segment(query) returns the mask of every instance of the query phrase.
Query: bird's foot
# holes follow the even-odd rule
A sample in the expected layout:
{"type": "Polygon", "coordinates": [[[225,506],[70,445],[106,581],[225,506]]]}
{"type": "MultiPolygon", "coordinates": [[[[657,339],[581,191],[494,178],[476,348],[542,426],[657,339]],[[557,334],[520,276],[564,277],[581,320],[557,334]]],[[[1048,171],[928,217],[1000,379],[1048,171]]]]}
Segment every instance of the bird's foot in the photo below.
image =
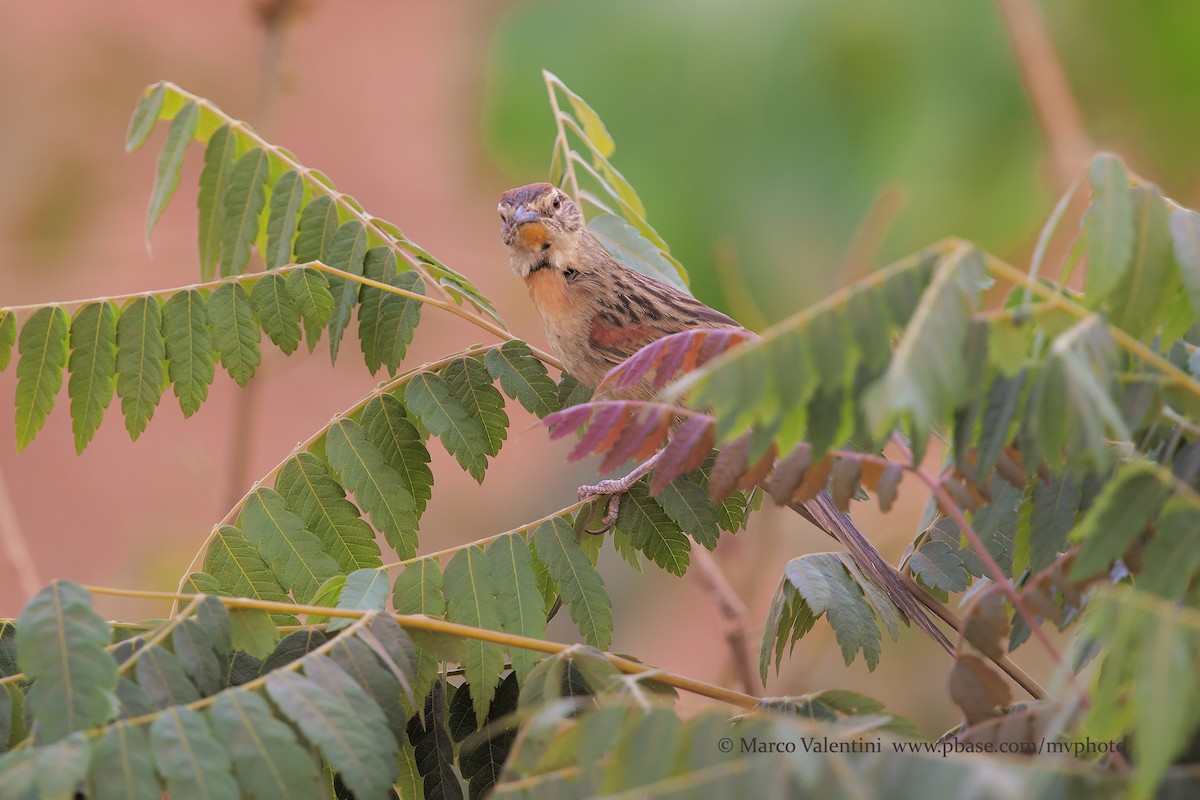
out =
{"type": "Polygon", "coordinates": [[[588,533],[595,535],[604,535],[615,525],[619,512],[621,496],[630,488],[637,478],[632,481],[628,480],[629,476],[624,478],[604,480],[594,485],[583,485],[578,488],[578,498],[582,501],[590,498],[602,496],[610,496],[606,510],[598,529],[586,529],[588,533]]]}
{"type": "Polygon", "coordinates": [[[597,484],[580,486],[578,492],[579,500],[605,495],[611,496],[605,515],[598,530],[591,530],[587,532],[598,535],[605,533],[614,526],[618,515],[621,496],[652,469],[661,457],[663,451],[659,451],[622,478],[604,480],[597,484]]]}

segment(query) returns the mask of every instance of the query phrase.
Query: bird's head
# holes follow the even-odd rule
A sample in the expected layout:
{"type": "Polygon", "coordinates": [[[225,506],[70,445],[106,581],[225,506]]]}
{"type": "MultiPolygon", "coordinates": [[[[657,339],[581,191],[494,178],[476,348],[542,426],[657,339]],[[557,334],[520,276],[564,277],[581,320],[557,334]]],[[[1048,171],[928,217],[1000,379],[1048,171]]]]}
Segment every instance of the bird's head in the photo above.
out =
{"type": "Polygon", "coordinates": [[[550,268],[565,272],[575,268],[584,220],[579,208],[566,193],[549,183],[535,183],[505,191],[498,207],[501,220],[501,237],[510,250],[510,260],[513,270],[523,278],[540,269],[550,268]]]}

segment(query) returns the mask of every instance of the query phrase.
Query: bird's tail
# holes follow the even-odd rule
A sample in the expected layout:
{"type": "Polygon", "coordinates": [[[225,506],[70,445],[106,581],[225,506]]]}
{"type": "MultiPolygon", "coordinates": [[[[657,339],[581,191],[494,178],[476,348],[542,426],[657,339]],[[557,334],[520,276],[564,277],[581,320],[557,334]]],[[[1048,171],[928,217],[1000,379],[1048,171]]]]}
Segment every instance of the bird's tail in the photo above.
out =
{"type": "Polygon", "coordinates": [[[807,518],[843,545],[851,557],[866,577],[882,589],[905,616],[923,630],[949,653],[954,655],[954,649],[949,640],[928,616],[912,590],[905,582],[897,569],[886,561],[855,526],[847,514],[836,509],[828,492],[823,491],[814,498],[804,503],[791,503],[790,507],[807,518]]]}

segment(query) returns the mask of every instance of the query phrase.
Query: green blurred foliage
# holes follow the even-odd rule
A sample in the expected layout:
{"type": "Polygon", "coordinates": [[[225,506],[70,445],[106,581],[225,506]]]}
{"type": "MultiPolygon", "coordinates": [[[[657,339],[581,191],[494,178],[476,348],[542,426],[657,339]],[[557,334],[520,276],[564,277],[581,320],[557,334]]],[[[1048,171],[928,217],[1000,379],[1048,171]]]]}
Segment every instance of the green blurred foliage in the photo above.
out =
{"type": "MultiPolygon", "coordinates": [[[[1055,198],[1043,179],[1041,138],[994,4],[888,0],[699,2],[692,0],[547,1],[523,3],[501,19],[494,36],[486,98],[485,134],[493,155],[513,183],[543,178],[547,170],[553,129],[538,71],[547,67],[592,103],[618,142],[614,161],[645,199],[650,219],[691,272],[697,296],[721,304],[712,264],[718,241],[732,243],[752,293],[772,320],[822,296],[846,278],[838,274],[847,250],[880,192],[896,187],[904,201],[872,260],[880,265],[949,234],[971,238],[989,250],[1011,254],[1029,244],[1055,198]]],[[[1200,47],[1200,6],[1183,1],[1144,4],[1076,0],[1051,4],[1046,11],[1096,141],[1126,151],[1170,192],[1183,190],[1180,168],[1200,132],[1200,47]]]]}

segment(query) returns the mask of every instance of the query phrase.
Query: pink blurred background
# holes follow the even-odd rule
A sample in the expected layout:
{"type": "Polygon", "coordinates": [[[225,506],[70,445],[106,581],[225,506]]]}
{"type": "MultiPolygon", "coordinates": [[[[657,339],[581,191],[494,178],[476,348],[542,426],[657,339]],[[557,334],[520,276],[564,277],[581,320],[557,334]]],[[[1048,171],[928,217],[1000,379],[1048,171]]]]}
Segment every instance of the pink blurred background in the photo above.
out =
{"type": "MultiPolygon", "coordinates": [[[[145,211],[162,129],[132,157],[122,151],[128,116],[143,86],[164,78],[210,99],[324,172],[374,214],[399,224],[413,239],[476,282],[491,297],[515,334],[545,346],[535,317],[497,236],[495,201],[504,188],[544,176],[503,174],[490,160],[480,137],[491,31],[506,11],[505,3],[309,2],[284,31],[278,94],[271,110],[261,108],[264,31],[250,4],[241,0],[188,4],[60,0],[51,6],[7,3],[0,12],[6,43],[0,58],[0,303],[5,305],[70,300],[182,285],[198,280],[195,197],[201,150],[192,146],[179,191],[155,232],[151,257],[142,242],[145,211]]],[[[323,343],[314,355],[285,358],[263,338],[264,362],[247,396],[220,369],[206,405],[186,422],[168,390],[140,441],[130,443],[115,399],[92,446],[76,457],[64,389],[44,430],[24,453],[17,454],[12,420],[13,366],[0,375],[0,477],[41,582],[58,577],[104,586],[171,590],[211,528],[236,499],[301,441],[376,384],[352,352],[331,370],[323,343]],[[253,422],[244,441],[234,437],[237,415],[247,409],[253,422]]],[[[572,502],[577,484],[594,478],[595,463],[566,466],[567,442],[551,443],[534,418],[511,403],[509,440],[480,488],[433,442],[436,485],[420,534],[424,553],[456,545],[536,519],[572,502]]],[[[733,685],[720,619],[694,578],[675,579],[650,566],[638,576],[605,548],[601,564],[618,616],[613,650],[698,678],[733,685]]],[[[882,670],[869,674],[861,660],[847,670],[828,626],[822,623],[802,641],[766,693],[791,694],[836,687],[864,690],[934,734],[955,722],[943,685],[950,662],[932,643],[909,631],[898,646],[885,641],[882,670]]],[[[766,608],[787,558],[831,545],[798,517],[768,509],[755,517],[748,532],[722,542],[717,557],[746,604],[755,658],[766,608]]],[[[485,332],[427,310],[406,363],[411,366],[488,337],[485,332]]],[[[913,537],[922,499],[912,492],[908,503],[884,519],[868,507],[856,513],[861,525],[893,561],[913,537]]],[[[15,616],[26,599],[9,560],[0,557],[0,616],[15,616]]],[[[101,597],[101,613],[124,620],[161,616],[167,606],[101,597]]],[[[561,618],[550,631],[560,641],[577,635],[561,618]]],[[[547,154],[551,133],[548,114],[542,117],[547,154]]],[[[625,149],[654,146],[649,141],[625,141],[625,149]]]]}

